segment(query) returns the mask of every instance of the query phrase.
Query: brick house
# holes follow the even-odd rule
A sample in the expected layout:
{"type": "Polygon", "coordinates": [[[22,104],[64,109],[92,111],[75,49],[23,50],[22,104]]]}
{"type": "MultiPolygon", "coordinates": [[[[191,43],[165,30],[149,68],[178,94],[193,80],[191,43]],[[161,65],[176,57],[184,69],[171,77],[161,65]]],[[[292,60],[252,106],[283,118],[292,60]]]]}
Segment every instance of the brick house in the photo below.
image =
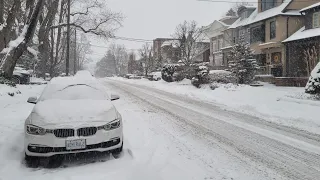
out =
{"type": "Polygon", "coordinates": [[[312,5],[308,7],[304,8],[300,11],[302,13],[304,20],[304,27],[303,27],[295,33],[282,42],[286,45],[286,62],[287,66],[286,68],[287,72],[286,72],[288,76],[293,77],[309,77],[312,70],[319,61],[320,59],[320,2],[312,5]]]}
{"type": "Polygon", "coordinates": [[[163,43],[166,42],[165,45],[171,44],[167,42],[171,42],[175,40],[176,39],[170,38],[157,38],[153,40],[153,50],[154,56],[160,63],[164,63],[165,60],[163,56],[170,56],[170,58],[175,59],[179,59],[178,57],[174,57],[175,55],[174,53],[175,51],[173,47],[165,47],[164,49],[163,43]]]}

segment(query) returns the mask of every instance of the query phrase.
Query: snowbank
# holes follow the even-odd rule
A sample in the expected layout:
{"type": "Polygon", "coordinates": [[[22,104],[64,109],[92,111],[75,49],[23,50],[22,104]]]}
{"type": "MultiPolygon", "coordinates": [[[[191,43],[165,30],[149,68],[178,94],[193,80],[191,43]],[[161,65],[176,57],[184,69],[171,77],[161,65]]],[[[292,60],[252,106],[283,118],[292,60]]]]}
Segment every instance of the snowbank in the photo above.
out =
{"type": "Polygon", "coordinates": [[[163,81],[155,82],[140,80],[129,80],[115,77],[110,79],[136,84],[148,86],[172,93],[183,95],[199,100],[214,104],[220,104],[221,107],[256,116],[260,117],[266,120],[289,126],[291,126],[319,134],[320,130],[320,119],[317,113],[319,110],[318,102],[312,103],[303,99],[302,100],[294,97],[302,97],[301,94],[304,94],[304,88],[290,87],[277,87],[273,85],[265,83],[263,87],[253,87],[245,85],[238,86],[231,84],[218,84],[219,88],[212,91],[209,87],[209,85],[203,86],[203,89],[198,89],[190,84],[183,86],[176,82],[170,83],[163,81]]]}

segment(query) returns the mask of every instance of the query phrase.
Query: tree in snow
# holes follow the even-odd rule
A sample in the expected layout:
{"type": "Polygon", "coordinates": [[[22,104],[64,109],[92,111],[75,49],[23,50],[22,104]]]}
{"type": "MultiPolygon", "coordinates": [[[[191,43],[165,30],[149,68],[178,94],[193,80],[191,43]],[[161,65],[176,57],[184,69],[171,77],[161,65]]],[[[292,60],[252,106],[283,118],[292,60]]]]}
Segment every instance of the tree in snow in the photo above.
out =
{"type": "Polygon", "coordinates": [[[112,51],[109,49],[106,54],[101,60],[96,63],[95,75],[99,77],[103,77],[115,75],[117,73],[116,70],[116,60],[114,55],[112,51]]]}
{"type": "Polygon", "coordinates": [[[141,60],[143,63],[144,71],[144,75],[147,76],[149,72],[150,73],[153,69],[154,71],[154,66],[155,64],[153,54],[153,50],[152,46],[151,46],[147,43],[142,46],[142,47],[139,51],[141,59],[141,60]]]}
{"type": "MultiPolygon", "coordinates": [[[[64,42],[66,38],[65,35],[67,25],[66,21],[67,11],[67,0],[0,0],[0,52],[1,70],[6,77],[10,78],[14,67],[17,61],[26,50],[29,45],[39,45],[37,47],[39,62],[37,62],[37,69],[39,73],[43,75],[49,71],[52,76],[58,74],[57,72],[64,68],[61,65],[64,61],[66,47],[64,42]],[[38,2],[41,2],[40,10],[35,22],[36,23],[29,26],[32,18],[37,9],[38,2]],[[33,39],[33,32],[32,36],[24,39],[24,35],[30,35],[26,29],[27,26],[34,29],[32,32],[36,31],[37,37],[33,39]],[[28,40],[25,48],[17,48],[20,42],[24,42],[28,40]]],[[[106,38],[114,37],[114,32],[121,27],[121,22],[123,18],[120,13],[109,11],[104,0],[94,0],[92,1],[78,0],[76,1],[71,1],[71,27],[83,33],[89,33],[106,38]]]]}
{"type": "Polygon", "coordinates": [[[45,0],[38,0],[35,7],[34,8],[31,15],[23,29],[23,30],[19,37],[15,40],[10,42],[8,47],[5,52],[6,54],[1,60],[0,65],[0,69],[1,73],[4,77],[11,78],[13,71],[18,59],[22,56],[23,52],[27,51],[27,46],[32,39],[37,26],[38,20],[43,8],[43,5],[45,0]]]}
{"type": "Polygon", "coordinates": [[[305,92],[311,94],[316,94],[320,95],[320,61],[313,70],[312,69],[311,75],[307,84],[305,88],[305,92]]]}
{"type": "Polygon", "coordinates": [[[204,43],[205,37],[201,29],[201,28],[198,27],[196,22],[194,21],[184,21],[183,23],[179,24],[176,28],[175,32],[172,37],[176,39],[179,40],[174,42],[176,47],[178,47],[179,50],[180,48],[180,53],[181,61],[186,65],[190,65],[192,60],[201,52],[205,49],[209,47],[209,43],[204,43]]]}
{"type": "Polygon", "coordinates": [[[175,65],[171,64],[166,64],[168,65],[164,65],[161,71],[162,77],[163,80],[167,82],[173,82],[173,75],[175,71],[176,68],[175,65]]]}
{"type": "Polygon", "coordinates": [[[310,76],[311,71],[312,71],[316,64],[316,63],[318,60],[319,55],[318,54],[315,46],[313,46],[308,48],[303,51],[304,55],[304,58],[303,59],[306,65],[306,71],[308,76],[310,76]]]}
{"type": "Polygon", "coordinates": [[[239,84],[247,84],[252,82],[254,78],[254,76],[256,72],[259,67],[257,63],[256,59],[253,59],[253,53],[248,44],[235,44],[229,54],[227,58],[228,58],[228,65],[230,69],[236,75],[239,84]]]}
{"type": "Polygon", "coordinates": [[[226,16],[236,16],[237,14],[234,9],[230,8],[226,13],[226,16]]]}

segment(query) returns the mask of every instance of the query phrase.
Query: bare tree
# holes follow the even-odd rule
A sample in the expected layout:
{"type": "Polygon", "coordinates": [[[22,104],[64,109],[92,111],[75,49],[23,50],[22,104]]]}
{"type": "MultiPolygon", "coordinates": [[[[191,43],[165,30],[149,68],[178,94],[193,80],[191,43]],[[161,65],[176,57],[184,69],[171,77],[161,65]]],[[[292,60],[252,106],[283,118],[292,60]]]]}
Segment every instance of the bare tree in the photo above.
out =
{"type": "MultiPolygon", "coordinates": [[[[121,13],[113,12],[107,8],[105,1],[101,0],[89,1],[85,1],[81,0],[79,1],[74,1],[73,5],[74,3],[78,7],[80,6],[81,8],[72,8],[76,10],[71,13],[73,21],[70,25],[80,30],[84,33],[90,33],[101,37],[108,38],[113,37],[116,30],[122,26],[121,24],[123,17],[121,13]]],[[[66,27],[68,23],[61,23],[50,28],[66,27]]]]}
{"type": "Polygon", "coordinates": [[[318,57],[319,57],[315,46],[311,46],[313,47],[307,48],[307,49],[303,51],[304,54],[304,58],[303,59],[306,65],[306,71],[308,76],[310,76],[310,74],[313,69],[316,65],[316,63],[318,59],[318,57]]]}
{"type": "Polygon", "coordinates": [[[124,45],[112,44],[111,44],[109,48],[109,49],[113,55],[115,59],[116,65],[116,74],[126,74],[127,72],[128,58],[128,54],[127,50],[124,45]]]}
{"type": "Polygon", "coordinates": [[[142,47],[139,51],[140,56],[142,61],[144,65],[144,72],[145,76],[147,76],[149,72],[153,70],[154,64],[153,54],[153,50],[152,46],[151,46],[147,43],[142,46],[142,47]]]}
{"type": "Polygon", "coordinates": [[[202,29],[197,27],[197,23],[194,21],[189,21],[191,22],[184,21],[183,23],[179,24],[176,28],[175,32],[172,37],[178,40],[175,45],[180,49],[181,57],[180,55],[182,62],[186,65],[190,65],[191,61],[203,50],[208,47],[208,43],[204,43],[204,35],[201,31],[201,30],[202,29]]]}
{"type": "Polygon", "coordinates": [[[92,53],[90,42],[88,40],[85,34],[81,34],[80,42],[77,44],[77,48],[76,52],[77,52],[78,65],[79,69],[84,69],[84,67],[87,63],[91,62],[91,59],[87,57],[87,55],[92,53]]]}

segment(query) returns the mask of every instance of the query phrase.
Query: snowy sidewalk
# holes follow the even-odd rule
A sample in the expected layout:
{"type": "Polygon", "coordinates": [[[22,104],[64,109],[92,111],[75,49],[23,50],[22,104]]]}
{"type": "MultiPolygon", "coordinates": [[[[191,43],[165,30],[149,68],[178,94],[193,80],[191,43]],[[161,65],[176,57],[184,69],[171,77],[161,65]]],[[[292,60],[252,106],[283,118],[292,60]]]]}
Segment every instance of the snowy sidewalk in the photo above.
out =
{"type": "Polygon", "coordinates": [[[164,81],[150,81],[145,79],[137,80],[114,77],[109,79],[147,86],[176,94],[183,95],[202,101],[219,105],[224,108],[260,117],[268,121],[305,130],[319,134],[320,130],[320,120],[316,112],[320,111],[320,102],[306,99],[309,96],[304,93],[304,88],[288,87],[279,87],[269,84],[265,84],[261,87],[253,87],[244,85],[238,86],[230,84],[225,84],[214,90],[212,90],[208,87],[204,87],[200,89],[194,88],[189,80],[186,80],[179,82],[168,83],[164,81]]]}

